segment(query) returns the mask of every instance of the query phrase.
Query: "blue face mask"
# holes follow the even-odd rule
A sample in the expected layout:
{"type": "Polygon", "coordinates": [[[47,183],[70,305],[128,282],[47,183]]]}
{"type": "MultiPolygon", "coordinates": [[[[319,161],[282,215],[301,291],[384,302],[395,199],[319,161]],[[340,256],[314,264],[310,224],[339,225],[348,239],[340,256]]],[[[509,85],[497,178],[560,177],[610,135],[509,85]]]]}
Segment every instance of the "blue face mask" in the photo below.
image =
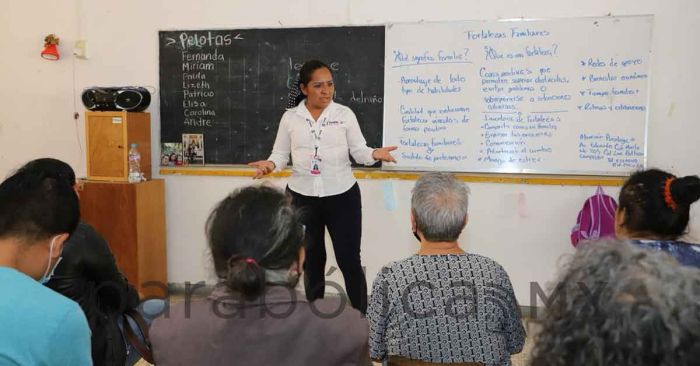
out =
{"type": "Polygon", "coordinates": [[[53,249],[54,243],[58,236],[54,236],[52,240],[50,246],[49,256],[46,270],[43,276],[37,281],[41,284],[46,284],[50,280],[53,275],[55,270],[62,259],[62,257],[59,257],[52,267],[51,264],[51,260],[53,249]]]}

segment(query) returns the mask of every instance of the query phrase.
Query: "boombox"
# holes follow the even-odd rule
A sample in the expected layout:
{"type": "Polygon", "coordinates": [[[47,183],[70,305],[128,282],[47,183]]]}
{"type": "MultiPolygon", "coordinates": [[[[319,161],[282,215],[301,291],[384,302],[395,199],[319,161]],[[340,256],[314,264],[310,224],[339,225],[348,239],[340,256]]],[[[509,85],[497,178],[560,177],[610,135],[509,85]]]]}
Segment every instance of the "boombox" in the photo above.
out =
{"type": "Polygon", "coordinates": [[[146,89],[142,87],[91,87],[85,89],[82,94],[82,102],[87,109],[93,111],[120,111],[139,112],[144,110],[149,106],[151,98],[150,92],[146,89]]]}

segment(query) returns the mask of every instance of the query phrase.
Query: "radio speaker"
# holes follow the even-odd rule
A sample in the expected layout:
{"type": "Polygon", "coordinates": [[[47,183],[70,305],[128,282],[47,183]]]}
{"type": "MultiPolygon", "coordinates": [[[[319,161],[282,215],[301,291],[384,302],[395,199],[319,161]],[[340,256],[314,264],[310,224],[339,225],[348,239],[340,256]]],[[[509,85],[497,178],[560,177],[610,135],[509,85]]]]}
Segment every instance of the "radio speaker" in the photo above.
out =
{"type": "Polygon", "coordinates": [[[83,91],[81,99],[86,109],[93,111],[120,111],[139,112],[147,109],[150,104],[151,98],[150,92],[146,89],[142,87],[90,87],[83,91]]]}

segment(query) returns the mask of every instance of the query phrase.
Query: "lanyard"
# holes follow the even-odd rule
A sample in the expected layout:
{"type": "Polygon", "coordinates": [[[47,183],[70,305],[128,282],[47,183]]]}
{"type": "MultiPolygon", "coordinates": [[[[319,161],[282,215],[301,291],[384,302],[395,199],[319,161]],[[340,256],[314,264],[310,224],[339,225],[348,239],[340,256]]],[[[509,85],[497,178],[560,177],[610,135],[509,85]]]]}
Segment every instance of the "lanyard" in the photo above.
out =
{"type": "Polygon", "coordinates": [[[314,140],[314,157],[318,157],[318,151],[320,147],[321,136],[326,123],[327,117],[326,117],[321,121],[317,122],[318,124],[318,132],[314,126],[314,122],[307,118],[306,120],[309,124],[309,128],[314,140]]]}

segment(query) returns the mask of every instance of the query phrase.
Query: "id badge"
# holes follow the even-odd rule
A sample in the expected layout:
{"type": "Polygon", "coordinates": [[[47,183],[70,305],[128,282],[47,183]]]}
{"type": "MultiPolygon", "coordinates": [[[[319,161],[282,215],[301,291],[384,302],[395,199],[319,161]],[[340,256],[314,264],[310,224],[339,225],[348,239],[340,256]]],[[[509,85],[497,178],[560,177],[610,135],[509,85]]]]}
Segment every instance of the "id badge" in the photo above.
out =
{"type": "Polygon", "coordinates": [[[322,162],[321,158],[317,156],[313,156],[311,159],[311,165],[310,174],[313,176],[317,176],[321,174],[321,162],[322,162]]]}

